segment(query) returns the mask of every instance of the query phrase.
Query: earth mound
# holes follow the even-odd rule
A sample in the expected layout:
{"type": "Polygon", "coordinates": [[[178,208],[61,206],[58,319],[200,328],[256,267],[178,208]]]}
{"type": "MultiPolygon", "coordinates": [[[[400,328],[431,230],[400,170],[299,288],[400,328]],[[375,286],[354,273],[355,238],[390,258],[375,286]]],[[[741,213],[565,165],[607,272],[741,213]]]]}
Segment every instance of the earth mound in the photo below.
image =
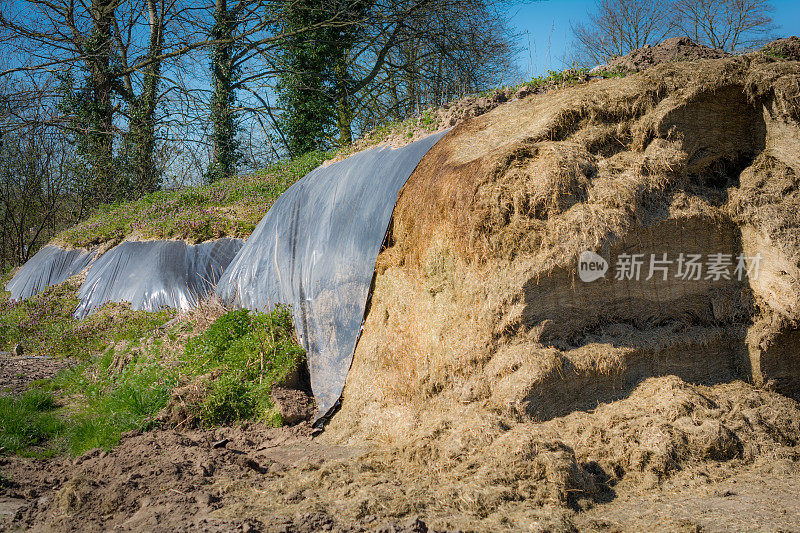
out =
{"type": "Polygon", "coordinates": [[[731,56],[726,52],[696,43],[686,37],[675,37],[663,41],[653,46],[647,45],[642,48],[634,50],[627,54],[613,59],[606,64],[593,68],[594,71],[616,70],[622,72],[636,72],[647,69],[662,63],[682,61],[692,61],[702,59],[719,59],[731,56]]]}
{"type": "Polygon", "coordinates": [[[762,50],[764,53],[783,59],[795,61],[800,61],[800,39],[796,36],[791,36],[789,37],[775,40],[767,44],[762,50]]]}

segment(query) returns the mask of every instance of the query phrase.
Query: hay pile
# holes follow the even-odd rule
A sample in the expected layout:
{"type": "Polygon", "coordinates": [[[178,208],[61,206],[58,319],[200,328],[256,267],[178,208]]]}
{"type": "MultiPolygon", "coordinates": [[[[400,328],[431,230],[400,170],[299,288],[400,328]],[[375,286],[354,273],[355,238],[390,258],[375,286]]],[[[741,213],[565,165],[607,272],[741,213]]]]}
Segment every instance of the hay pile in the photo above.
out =
{"type": "Polygon", "coordinates": [[[797,463],[800,409],[795,401],[767,391],[757,391],[740,382],[709,387],[689,385],[674,377],[648,378],[625,400],[598,407],[593,413],[579,412],[538,424],[510,421],[502,416],[470,405],[453,406],[442,414],[420,418],[413,438],[365,451],[360,457],[306,462],[293,469],[271,469],[257,491],[245,480],[234,492],[244,508],[235,512],[261,516],[301,516],[323,511],[344,525],[388,518],[399,521],[420,516],[430,530],[503,531],[573,531],[584,526],[584,516],[595,507],[631,490],[651,490],[675,475],[702,486],[714,483],[760,458],[769,458],[769,464],[797,463]]]}
{"type": "Polygon", "coordinates": [[[447,479],[489,480],[499,493],[468,498],[475,514],[488,516],[516,499],[566,506],[573,491],[596,501],[609,479],[626,483],[657,483],[682,467],[704,461],[752,461],[772,443],[794,449],[800,437],[797,403],[770,390],[800,399],[800,215],[800,63],[755,54],[743,57],[663,64],[626,78],[604,80],[511,102],[456,127],[425,157],[399,196],[389,245],[379,257],[372,302],[345,391],[342,410],[333,418],[325,439],[342,442],[370,439],[408,452],[391,455],[414,473],[428,475],[416,465],[440,465],[447,479]],[[675,261],[680,254],[762,255],[759,277],[683,280],[674,276],[615,280],[613,263],[605,278],[587,284],[578,278],[578,257],[588,249],[610,260],[624,253],[666,254],[675,261]],[[771,427],[753,432],[751,422],[758,419],[771,427]],[[776,405],[771,423],[761,405],[776,405]],[[508,467],[508,457],[524,458],[508,467]]]}

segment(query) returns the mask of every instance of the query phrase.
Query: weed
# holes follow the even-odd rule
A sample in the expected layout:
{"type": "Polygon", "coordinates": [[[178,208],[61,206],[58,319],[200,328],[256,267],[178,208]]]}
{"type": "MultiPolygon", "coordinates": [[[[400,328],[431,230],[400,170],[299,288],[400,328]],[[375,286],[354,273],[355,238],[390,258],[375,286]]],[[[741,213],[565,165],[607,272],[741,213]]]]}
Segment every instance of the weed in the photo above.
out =
{"type": "Polygon", "coordinates": [[[627,74],[623,71],[611,68],[613,69],[602,70],[596,71],[591,75],[598,77],[607,78],[605,79],[614,78],[624,78],[627,74]]]}
{"type": "Polygon", "coordinates": [[[771,57],[775,59],[788,59],[789,55],[786,50],[783,46],[767,45],[760,51],[765,55],[771,57]]]}
{"type": "Polygon", "coordinates": [[[135,341],[173,317],[175,311],[167,310],[154,313],[131,310],[129,305],[109,302],[91,316],[81,321],[71,316],[79,302],[77,296],[78,284],[73,279],[61,284],[49,287],[41,293],[21,301],[10,301],[8,292],[0,292],[0,349],[7,350],[17,343],[22,344],[27,353],[56,357],[71,357],[87,359],[109,345],[122,340],[135,341]]]}
{"type": "Polygon", "coordinates": [[[436,115],[433,110],[428,109],[424,110],[419,119],[419,124],[427,130],[430,131],[435,131],[439,125],[439,121],[436,115]]]}
{"type": "Polygon", "coordinates": [[[283,381],[295,371],[304,356],[304,352],[295,341],[288,307],[279,306],[270,314],[252,313],[247,310],[230,311],[218,319],[203,333],[187,342],[185,353],[186,370],[192,375],[212,375],[209,385],[209,390],[200,408],[199,418],[203,424],[210,425],[233,422],[249,418],[259,419],[265,422],[280,425],[280,419],[276,417],[269,394],[274,385],[283,381]]]}
{"type": "Polygon", "coordinates": [[[73,405],[67,411],[65,419],[67,426],[66,434],[70,451],[76,455],[97,447],[108,449],[116,445],[125,431],[147,429],[155,416],[166,404],[171,390],[177,382],[178,377],[175,371],[167,368],[154,358],[133,358],[120,370],[111,368],[116,356],[112,350],[95,357],[93,362],[63,372],[52,381],[52,388],[73,398],[73,405]]]}

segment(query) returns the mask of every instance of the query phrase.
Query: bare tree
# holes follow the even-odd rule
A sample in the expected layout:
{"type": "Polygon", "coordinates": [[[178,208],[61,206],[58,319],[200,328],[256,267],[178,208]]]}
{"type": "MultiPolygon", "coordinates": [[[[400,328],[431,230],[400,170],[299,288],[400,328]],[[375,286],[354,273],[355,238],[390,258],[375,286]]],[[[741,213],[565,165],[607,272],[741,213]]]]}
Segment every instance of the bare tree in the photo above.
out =
{"type": "Polygon", "coordinates": [[[656,44],[668,36],[675,28],[675,15],[667,3],[657,0],[600,0],[597,5],[597,11],[589,14],[589,20],[587,24],[580,23],[572,25],[572,31],[577,41],[581,54],[589,62],[602,63],[614,57],[626,54],[632,50],[648,45],[656,44]]]}
{"type": "Polygon", "coordinates": [[[670,36],[685,36],[700,44],[730,52],[737,52],[769,41],[769,33],[774,27],[770,14],[774,8],[768,0],[674,0],[670,2],[660,2],[656,0],[600,0],[597,5],[597,11],[589,15],[589,22],[571,25],[579,49],[578,60],[584,63],[603,63],[614,57],[624,55],[633,50],[648,45],[653,45],[670,36]]]}
{"type": "Polygon", "coordinates": [[[695,42],[730,52],[736,52],[757,45],[762,44],[768,40],[768,32],[774,28],[770,14],[774,9],[768,0],[676,0],[672,7],[678,17],[680,31],[695,42]]]}
{"type": "Polygon", "coordinates": [[[51,123],[51,111],[44,103],[41,90],[29,84],[11,87],[4,83],[0,92],[0,194],[0,263],[3,269],[24,263],[40,246],[65,227],[75,223],[80,216],[81,206],[76,204],[74,193],[75,176],[69,163],[74,154],[63,131],[51,123]]]}
{"type": "MultiPolygon", "coordinates": [[[[48,115],[50,122],[63,128],[84,148],[86,172],[98,188],[111,186],[121,171],[131,173],[142,186],[128,187],[123,196],[131,197],[157,188],[162,171],[169,185],[197,181],[221,153],[209,110],[240,123],[241,151],[258,166],[287,155],[279,119],[284,110],[277,103],[276,81],[285,70],[280,53],[289,36],[282,23],[281,12],[297,0],[21,0],[0,5],[0,49],[7,60],[0,79],[37,78],[52,89],[41,97],[54,102],[61,98],[51,80],[67,77],[74,112],[48,115]],[[229,82],[221,92],[218,80],[227,77],[229,82]]],[[[337,0],[313,26],[293,29],[294,34],[312,39],[324,26],[355,34],[341,64],[342,76],[328,94],[338,107],[339,142],[392,118],[401,118],[469,91],[476,91],[499,83],[510,70],[515,47],[502,10],[509,4],[522,0],[337,0]],[[370,6],[353,17],[351,7],[357,4],[370,6]]],[[[90,192],[87,197],[96,201],[114,200],[112,191],[90,192]]]]}

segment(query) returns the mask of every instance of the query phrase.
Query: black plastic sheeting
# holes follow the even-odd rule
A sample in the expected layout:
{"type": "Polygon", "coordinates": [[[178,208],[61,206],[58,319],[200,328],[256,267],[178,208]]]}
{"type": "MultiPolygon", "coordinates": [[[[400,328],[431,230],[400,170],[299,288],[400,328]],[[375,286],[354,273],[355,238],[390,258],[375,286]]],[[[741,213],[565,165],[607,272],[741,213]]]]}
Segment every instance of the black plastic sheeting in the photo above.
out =
{"type": "Polygon", "coordinates": [[[226,238],[193,245],[180,241],[167,240],[153,241],[125,241],[98,258],[93,264],[78,294],[80,303],[75,313],[76,318],[82,318],[107,302],[129,302],[134,310],[155,311],[166,308],[188,310],[213,291],[224,270],[244,244],[243,240],[226,238]]]}
{"type": "Polygon", "coordinates": [[[277,304],[290,304],[298,335],[307,353],[312,388],[318,407],[317,420],[325,416],[337,403],[341,395],[362,325],[375,265],[401,188],[424,156],[442,136],[444,131],[398,149],[387,147],[373,149],[356,154],[343,161],[316,169],[297,182],[278,199],[224,273],[217,287],[217,293],[224,302],[258,311],[269,311],[277,304]]]}
{"type": "Polygon", "coordinates": [[[72,276],[81,273],[91,262],[95,256],[95,252],[79,249],[67,250],[57,246],[46,245],[24,264],[6,286],[12,300],[20,300],[25,299],[44,291],[47,287],[62,283],[72,276]]]}

